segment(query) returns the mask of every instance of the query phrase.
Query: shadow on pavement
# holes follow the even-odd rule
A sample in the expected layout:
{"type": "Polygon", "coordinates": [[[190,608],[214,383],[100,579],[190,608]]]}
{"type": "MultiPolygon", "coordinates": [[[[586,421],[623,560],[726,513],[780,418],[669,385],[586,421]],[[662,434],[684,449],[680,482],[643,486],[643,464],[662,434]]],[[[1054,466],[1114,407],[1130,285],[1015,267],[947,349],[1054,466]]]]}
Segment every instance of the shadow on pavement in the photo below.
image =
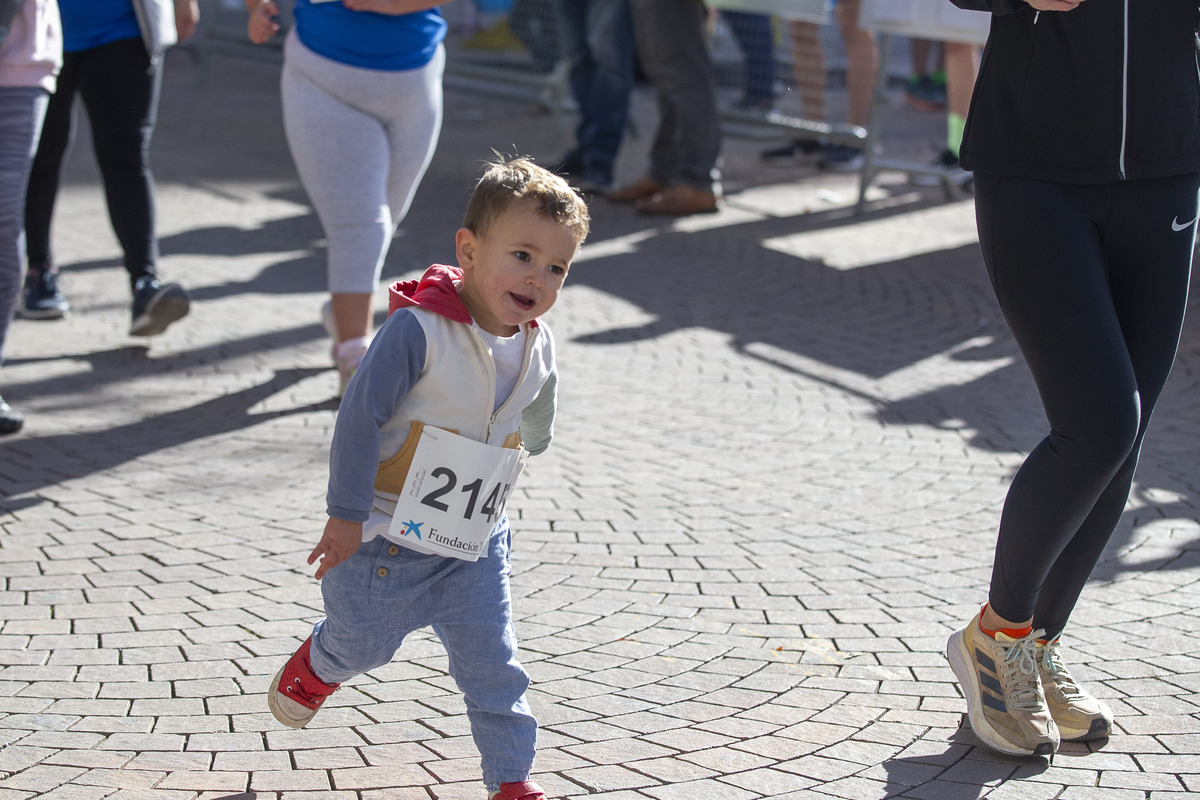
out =
{"type": "MultiPolygon", "coordinates": [[[[251,414],[250,409],[260,402],[324,370],[316,368],[280,370],[269,381],[194,405],[106,429],[15,440],[0,444],[0,474],[7,478],[0,502],[0,507],[10,508],[15,495],[27,495],[62,482],[101,472],[150,454],[194,441],[241,430],[282,417],[336,408],[337,400],[331,400],[275,411],[251,414]]],[[[15,502],[27,508],[29,497],[17,497],[15,502]]]]}
{"type": "MultiPolygon", "coordinates": [[[[581,335],[574,340],[589,345],[621,344],[661,337],[694,326],[729,334],[731,349],[857,396],[873,406],[882,425],[918,425],[959,430],[969,447],[1000,453],[1027,453],[1047,433],[1046,423],[1034,383],[998,309],[976,244],[846,271],[765,249],[759,242],[797,231],[829,226],[818,214],[760,220],[738,225],[735,237],[728,228],[683,232],[630,215],[605,214],[592,241],[643,235],[632,252],[589,259],[572,269],[571,281],[629,301],[653,317],[650,322],[581,335]],[[905,385],[905,373],[937,359],[980,365],[973,379],[937,381],[936,388],[924,390],[905,385]],[[726,263],[725,269],[711,269],[713,261],[726,263]]],[[[1102,580],[1149,565],[1126,565],[1113,556],[1127,546],[1139,524],[1163,518],[1196,519],[1193,499],[1200,495],[1193,470],[1167,470],[1171,453],[1156,461],[1156,446],[1165,441],[1152,425],[1135,487],[1146,506],[1127,511],[1093,580],[1102,580]],[[1166,505],[1147,496],[1149,486],[1181,499],[1166,505]]],[[[1193,418],[1194,396],[1167,388],[1156,412],[1158,426],[1171,417],[1193,418]]],[[[1175,558],[1158,559],[1154,568],[1189,568],[1200,555],[1183,543],[1175,558]]],[[[1193,355],[1200,346],[1200,323],[1194,316],[1184,332],[1181,356],[1193,355]]],[[[914,210],[907,208],[867,214],[870,220],[914,210]]],[[[846,218],[834,224],[852,226],[862,219],[846,218]]]]}

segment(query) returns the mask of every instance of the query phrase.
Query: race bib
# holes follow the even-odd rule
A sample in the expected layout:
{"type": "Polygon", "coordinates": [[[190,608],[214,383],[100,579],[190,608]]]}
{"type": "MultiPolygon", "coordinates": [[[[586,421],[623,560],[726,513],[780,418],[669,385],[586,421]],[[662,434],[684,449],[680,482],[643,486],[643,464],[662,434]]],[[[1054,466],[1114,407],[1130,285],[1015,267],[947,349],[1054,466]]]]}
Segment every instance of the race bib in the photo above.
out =
{"type": "Polygon", "coordinates": [[[502,516],[505,504],[526,462],[528,451],[484,444],[444,430],[428,426],[422,429],[387,535],[397,541],[414,540],[421,550],[475,562],[484,551],[491,533],[502,516]]]}

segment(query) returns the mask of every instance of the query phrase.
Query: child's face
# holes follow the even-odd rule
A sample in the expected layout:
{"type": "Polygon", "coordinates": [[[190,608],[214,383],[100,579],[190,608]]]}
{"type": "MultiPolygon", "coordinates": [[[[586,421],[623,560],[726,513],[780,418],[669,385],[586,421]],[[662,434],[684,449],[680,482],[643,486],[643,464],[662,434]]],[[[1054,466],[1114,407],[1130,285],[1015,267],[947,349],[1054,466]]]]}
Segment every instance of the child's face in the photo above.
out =
{"type": "Polygon", "coordinates": [[[521,325],[545,313],[555,302],[577,249],[575,237],[568,227],[538,213],[529,202],[516,202],[491,224],[485,235],[479,236],[465,228],[459,230],[456,237],[458,261],[464,273],[460,296],[475,322],[486,332],[500,336],[513,336],[521,325]]]}

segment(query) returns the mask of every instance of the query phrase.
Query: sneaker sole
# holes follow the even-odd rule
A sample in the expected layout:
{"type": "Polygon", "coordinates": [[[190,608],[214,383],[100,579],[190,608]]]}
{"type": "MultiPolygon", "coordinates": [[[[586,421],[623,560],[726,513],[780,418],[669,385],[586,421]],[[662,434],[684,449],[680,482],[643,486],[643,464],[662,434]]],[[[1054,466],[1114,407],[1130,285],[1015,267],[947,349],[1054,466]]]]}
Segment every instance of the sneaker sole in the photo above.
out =
{"type": "Polygon", "coordinates": [[[947,644],[946,655],[952,669],[958,680],[966,701],[969,721],[972,729],[981,742],[990,748],[1008,755],[1028,756],[1037,755],[1049,756],[1056,752],[1052,743],[1041,743],[1033,750],[1019,747],[1002,738],[986,719],[981,708],[981,689],[973,662],[966,650],[964,631],[957,631],[950,636],[947,644]]]}
{"type": "Polygon", "coordinates": [[[312,712],[308,717],[302,720],[295,719],[284,713],[278,702],[279,691],[278,687],[287,663],[287,661],[277,672],[269,685],[268,696],[268,706],[276,720],[289,728],[298,729],[305,727],[315,715],[316,711],[312,712]]]}
{"type": "Polygon", "coordinates": [[[143,314],[133,321],[130,331],[130,335],[137,336],[150,336],[157,335],[163,332],[172,324],[187,315],[190,309],[190,303],[185,296],[158,296],[150,301],[146,310],[143,314]]]}
{"type": "Polygon", "coordinates": [[[56,320],[66,318],[69,314],[69,310],[65,309],[32,309],[18,308],[15,312],[15,317],[19,319],[32,320],[56,320]]]}

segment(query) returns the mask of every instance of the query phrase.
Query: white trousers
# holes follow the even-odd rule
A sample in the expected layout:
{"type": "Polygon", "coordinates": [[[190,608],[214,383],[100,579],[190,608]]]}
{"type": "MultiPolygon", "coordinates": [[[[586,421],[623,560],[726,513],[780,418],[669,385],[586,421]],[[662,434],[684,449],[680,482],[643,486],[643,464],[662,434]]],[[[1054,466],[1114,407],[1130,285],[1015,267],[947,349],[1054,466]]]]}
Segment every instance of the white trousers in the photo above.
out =
{"type": "Polygon", "coordinates": [[[373,293],[394,232],[406,213],[434,153],[441,126],[443,105],[442,82],[446,54],[441,46],[429,64],[415,70],[395,71],[362,69],[328,59],[306,48],[293,30],[287,38],[281,88],[285,133],[297,171],[322,224],[328,243],[328,286],[330,293],[373,293]]]}

